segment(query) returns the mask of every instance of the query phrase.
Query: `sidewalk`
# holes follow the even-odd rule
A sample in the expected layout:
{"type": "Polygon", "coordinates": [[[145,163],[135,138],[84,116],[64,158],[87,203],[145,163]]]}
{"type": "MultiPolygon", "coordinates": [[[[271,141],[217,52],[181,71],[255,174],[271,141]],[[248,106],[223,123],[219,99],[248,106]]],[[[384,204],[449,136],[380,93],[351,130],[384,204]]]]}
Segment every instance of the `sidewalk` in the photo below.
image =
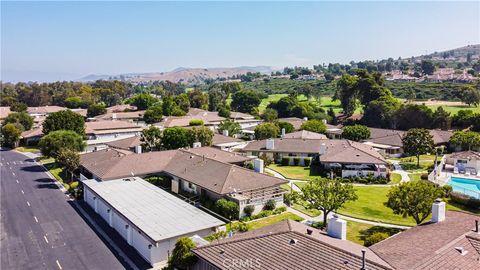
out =
{"type": "Polygon", "coordinates": [[[401,177],[401,183],[407,182],[411,180],[409,176],[409,173],[404,170],[399,163],[401,162],[397,160],[387,160],[392,163],[395,169],[392,173],[396,173],[400,175],[401,177]]]}

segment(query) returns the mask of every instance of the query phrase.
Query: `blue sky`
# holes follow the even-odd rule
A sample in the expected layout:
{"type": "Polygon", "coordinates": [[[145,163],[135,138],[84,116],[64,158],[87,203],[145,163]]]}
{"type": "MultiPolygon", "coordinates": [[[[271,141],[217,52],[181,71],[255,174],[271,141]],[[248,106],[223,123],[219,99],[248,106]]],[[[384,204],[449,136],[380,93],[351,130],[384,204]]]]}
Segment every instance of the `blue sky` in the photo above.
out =
{"type": "Polygon", "coordinates": [[[168,71],[178,67],[222,67],[266,65],[277,67],[296,65],[309,66],[320,63],[357,61],[361,60],[406,57],[450,49],[480,42],[480,2],[211,2],[9,2],[1,1],[1,67],[2,79],[8,81],[74,79],[90,74],[114,74],[136,72],[168,71]]]}

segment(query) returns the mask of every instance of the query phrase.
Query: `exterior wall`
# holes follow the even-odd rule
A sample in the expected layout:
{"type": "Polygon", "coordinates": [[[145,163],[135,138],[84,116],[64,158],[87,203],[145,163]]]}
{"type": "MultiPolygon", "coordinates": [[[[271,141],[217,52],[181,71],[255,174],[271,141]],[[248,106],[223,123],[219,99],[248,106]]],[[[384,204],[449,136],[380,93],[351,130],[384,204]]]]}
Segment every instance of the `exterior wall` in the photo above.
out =
{"type": "Polygon", "coordinates": [[[456,158],[452,161],[454,161],[454,166],[457,166],[457,163],[459,163],[459,161],[463,163],[465,168],[469,167],[471,168],[475,168],[477,172],[480,171],[480,160],[476,160],[472,159],[468,160],[469,159],[458,159],[456,158]]]}

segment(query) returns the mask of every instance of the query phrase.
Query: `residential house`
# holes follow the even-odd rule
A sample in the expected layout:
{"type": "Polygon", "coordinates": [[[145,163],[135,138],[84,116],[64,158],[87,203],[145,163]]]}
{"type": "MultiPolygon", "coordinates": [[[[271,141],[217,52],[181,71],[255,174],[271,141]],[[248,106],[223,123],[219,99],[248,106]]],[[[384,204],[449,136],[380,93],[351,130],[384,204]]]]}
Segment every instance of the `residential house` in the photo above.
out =
{"type": "Polygon", "coordinates": [[[43,134],[42,127],[36,127],[29,130],[25,131],[22,132],[20,138],[22,144],[25,145],[29,146],[30,145],[34,145],[38,143],[39,141],[43,136],[43,134]]]}
{"type": "Polygon", "coordinates": [[[236,149],[240,149],[244,147],[247,143],[246,141],[228,136],[228,131],[224,131],[224,134],[222,134],[214,133],[214,135],[212,141],[212,146],[220,149],[226,151],[232,151],[236,149]]]}
{"type": "Polygon", "coordinates": [[[324,134],[303,130],[299,130],[301,131],[291,132],[293,133],[288,133],[282,136],[283,139],[298,139],[317,140],[324,140],[329,139],[324,134]]]}
{"type": "Polygon", "coordinates": [[[211,148],[201,151],[207,155],[198,155],[188,150],[183,149],[166,151],[151,152],[139,154],[123,153],[115,149],[108,149],[81,155],[80,179],[93,179],[105,181],[133,176],[145,177],[155,175],[161,175],[171,177],[171,190],[175,193],[189,193],[194,196],[208,198],[212,200],[224,198],[237,202],[240,207],[240,215],[244,214],[242,210],[246,205],[255,205],[255,212],[259,212],[267,201],[273,199],[279,204],[283,204],[283,197],[284,191],[279,187],[288,181],[256,172],[227,162],[237,163],[244,158],[227,152],[220,154],[219,150],[211,148]]]}
{"type": "Polygon", "coordinates": [[[330,229],[330,235],[298,222],[287,220],[252,231],[235,235],[233,237],[217,241],[211,244],[192,249],[198,259],[192,270],[216,270],[267,269],[285,270],[298,269],[310,270],[351,269],[367,269],[376,270],[393,268],[368,248],[345,240],[346,228],[346,222],[333,217],[328,223],[339,225],[335,230],[330,229]]]}
{"type": "Polygon", "coordinates": [[[112,228],[149,263],[153,266],[166,262],[171,254],[179,237],[186,237],[197,236],[203,237],[217,231],[218,227],[225,223],[214,217],[167,192],[137,177],[129,177],[110,181],[101,182],[94,180],[83,180],[84,192],[84,201],[112,228]]]}
{"type": "Polygon", "coordinates": [[[87,145],[86,152],[97,150],[106,147],[106,143],[121,139],[124,139],[130,137],[139,136],[143,128],[140,126],[124,121],[108,121],[105,120],[101,121],[93,121],[85,123],[85,131],[87,138],[87,145]]]}
{"type": "Polygon", "coordinates": [[[456,211],[451,211],[446,212],[445,206],[445,202],[437,201],[432,205],[432,220],[402,232],[378,243],[370,247],[371,250],[395,269],[402,270],[437,269],[480,269],[480,235],[478,227],[479,216],[477,215],[456,211]]]}
{"type": "Polygon", "coordinates": [[[143,116],[145,112],[143,109],[142,111],[138,111],[118,112],[108,112],[105,114],[94,117],[95,120],[107,121],[111,120],[114,121],[116,120],[129,122],[134,123],[138,125],[145,125],[145,123],[143,120],[143,116]]]}
{"type": "Polygon", "coordinates": [[[131,136],[133,137],[129,137],[122,139],[104,143],[107,147],[122,150],[133,151],[131,152],[141,153],[141,144],[143,143],[140,136],[131,136]]]}
{"type": "Polygon", "coordinates": [[[295,130],[300,130],[302,124],[308,120],[305,117],[304,119],[295,117],[289,117],[287,118],[279,118],[278,121],[281,122],[286,122],[292,124],[295,130]]]}
{"type": "Polygon", "coordinates": [[[2,106],[1,108],[0,106],[0,120],[2,120],[6,118],[11,112],[10,107],[6,106],[2,106]]]}
{"type": "Polygon", "coordinates": [[[388,162],[374,149],[364,144],[347,140],[323,140],[301,139],[266,139],[268,140],[253,141],[241,150],[249,155],[268,158],[278,163],[280,163],[284,157],[290,158],[290,164],[293,164],[293,158],[300,158],[299,164],[303,165],[304,159],[309,157],[320,163],[326,170],[338,170],[341,177],[360,176],[364,176],[370,174],[386,177],[388,173],[388,162]]]}
{"type": "Polygon", "coordinates": [[[451,154],[446,155],[445,164],[453,166],[455,172],[460,173],[464,173],[468,172],[468,174],[476,176],[479,171],[480,173],[480,153],[473,151],[463,151],[459,152],[455,152],[451,154]]]}

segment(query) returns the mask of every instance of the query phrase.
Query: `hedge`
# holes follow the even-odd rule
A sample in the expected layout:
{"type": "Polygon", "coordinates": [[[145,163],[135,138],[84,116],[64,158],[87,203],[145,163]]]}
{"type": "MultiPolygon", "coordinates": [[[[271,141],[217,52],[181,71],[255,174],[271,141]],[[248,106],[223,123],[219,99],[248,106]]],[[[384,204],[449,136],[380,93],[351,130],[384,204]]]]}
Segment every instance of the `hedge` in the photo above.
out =
{"type": "Polygon", "coordinates": [[[301,158],[297,157],[294,157],[293,160],[294,160],[294,164],[295,166],[299,166],[301,158]]]}
{"type": "Polygon", "coordinates": [[[304,158],[304,165],[305,167],[309,167],[311,163],[311,158],[304,158]]]}
{"type": "Polygon", "coordinates": [[[364,245],[368,247],[369,246],[373,245],[383,240],[388,238],[390,236],[386,233],[382,232],[376,232],[371,235],[366,237],[364,243],[364,245]]]}
{"type": "Polygon", "coordinates": [[[389,179],[385,177],[381,176],[375,177],[372,173],[371,175],[365,176],[353,176],[345,178],[338,178],[337,180],[341,181],[343,183],[351,183],[370,184],[385,184],[389,183],[389,179]]]}
{"type": "Polygon", "coordinates": [[[197,119],[192,119],[194,120],[190,120],[189,125],[190,126],[200,126],[204,125],[204,124],[203,120],[197,119]]]}
{"type": "Polygon", "coordinates": [[[272,199],[271,199],[267,201],[264,205],[263,209],[266,210],[274,210],[276,206],[276,201],[272,199]]]}
{"type": "Polygon", "coordinates": [[[281,165],[286,166],[288,166],[290,162],[290,158],[288,157],[282,157],[281,164],[281,165]]]}
{"type": "Polygon", "coordinates": [[[480,209],[480,200],[470,196],[457,192],[451,192],[449,195],[449,196],[451,200],[452,201],[465,206],[476,209],[480,209]]]}

